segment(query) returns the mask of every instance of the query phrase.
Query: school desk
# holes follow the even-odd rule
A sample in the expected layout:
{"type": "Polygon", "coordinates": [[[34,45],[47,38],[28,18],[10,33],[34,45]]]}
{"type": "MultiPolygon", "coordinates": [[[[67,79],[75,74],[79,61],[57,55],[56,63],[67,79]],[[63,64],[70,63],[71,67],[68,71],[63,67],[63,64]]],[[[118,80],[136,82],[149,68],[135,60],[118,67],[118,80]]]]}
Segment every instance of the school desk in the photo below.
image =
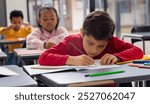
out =
{"type": "Polygon", "coordinates": [[[119,83],[123,83],[135,81],[147,80],[150,79],[150,70],[145,69],[141,69],[134,67],[130,67],[127,65],[121,65],[120,67],[116,68],[103,69],[95,70],[88,70],[72,72],[62,72],[54,73],[50,73],[38,75],[37,74],[36,78],[48,86],[69,86],[73,84],[76,84],[84,82],[102,81],[107,80],[107,81],[112,80],[116,83],[119,84],[119,83]],[[106,75],[94,77],[85,77],[85,75],[98,72],[115,71],[117,70],[123,70],[126,72],[115,74],[106,75]]]}
{"type": "Polygon", "coordinates": [[[16,48],[18,49],[14,49],[14,51],[16,58],[20,58],[23,62],[24,66],[25,65],[25,61],[31,60],[35,60],[36,61],[41,54],[45,51],[45,49],[41,50],[37,49],[33,49],[21,48],[16,48]]]}
{"type": "Polygon", "coordinates": [[[13,44],[17,44],[24,43],[25,42],[25,38],[20,38],[18,39],[0,39],[0,45],[4,45],[13,44]]]}
{"type": "Polygon", "coordinates": [[[140,39],[142,42],[144,55],[145,53],[145,40],[150,39],[150,32],[139,32],[135,33],[131,33],[133,34],[125,33],[121,33],[122,39],[123,41],[125,37],[128,37],[134,39],[140,39]]]}
{"type": "Polygon", "coordinates": [[[26,39],[25,38],[21,38],[15,39],[9,38],[11,39],[0,39],[0,46],[3,48],[4,52],[8,53],[8,49],[5,47],[8,47],[8,45],[15,44],[23,44],[24,43],[26,39]]]}
{"type": "Polygon", "coordinates": [[[22,70],[22,68],[17,67],[19,66],[13,65],[6,65],[8,66],[3,66],[1,67],[6,67],[11,70],[17,73],[18,75],[11,76],[7,77],[0,77],[0,86],[3,87],[8,87],[21,86],[25,86],[23,87],[27,86],[31,86],[29,87],[36,86],[37,86],[37,82],[36,82],[28,75],[22,70]]]}
{"type": "Polygon", "coordinates": [[[1,65],[5,65],[6,64],[7,56],[0,48],[0,59],[1,65]]]}

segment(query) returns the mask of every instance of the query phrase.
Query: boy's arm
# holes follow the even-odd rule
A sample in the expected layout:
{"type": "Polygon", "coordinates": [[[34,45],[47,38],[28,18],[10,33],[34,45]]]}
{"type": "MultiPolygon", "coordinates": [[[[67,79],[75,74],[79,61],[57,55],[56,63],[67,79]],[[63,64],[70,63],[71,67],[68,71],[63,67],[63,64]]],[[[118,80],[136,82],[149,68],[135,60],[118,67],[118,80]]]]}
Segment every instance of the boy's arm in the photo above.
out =
{"type": "Polygon", "coordinates": [[[5,35],[9,30],[14,28],[15,25],[13,24],[9,25],[11,26],[5,27],[0,27],[0,34],[1,34],[5,35]]]}
{"type": "Polygon", "coordinates": [[[67,51],[66,48],[59,47],[59,50],[57,46],[55,46],[45,52],[40,56],[38,61],[40,65],[48,65],[53,66],[64,65],[68,65],[83,66],[88,66],[93,64],[94,62],[94,60],[90,57],[86,55],[85,54],[76,56],[72,56],[68,54],[65,54],[65,52],[63,52],[64,50],[67,51]]]}
{"type": "MultiPolygon", "coordinates": [[[[65,40],[58,45],[54,46],[46,51],[40,56],[38,61],[40,65],[49,65],[53,66],[58,65],[71,65],[82,66],[86,66],[90,65],[94,63],[94,60],[90,57],[84,54],[76,53],[77,52],[79,52],[75,50],[74,49],[69,43],[71,41],[67,38],[65,38],[65,40]],[[74,54],[74,51],[75,51],[75,53],[77,54],[74,54]]],[[[73,43],[73,40],[72,41],[73,43]]]]}
{"type": "Polygon", "coordinates": [[[143,53],[141,49],[129,43],[127,43],[121,40],[117,39],[115,39],[115,45],[116,49],[114,50],[118,51],[114,54],[112,55],[114,55],[120,59],[120,61],[126,61],[130,60],[141,59],[143,57],[143,53]]]}
{"type": "Polygon", "coordinates": [[[56,65],[65,65],[68,58],[69,57],[68,52],[70,48],[70,46],[68,45],[66,40],[65,40],[58,45],[54,46],[46,51],[39,57],[38,62],[40,65],[53,65],[51,66],[56,65]]]}
{"type": "Polygon", "coordinates": [[[29,35],[34,29],[35,28],[28,23],[24,23],[26,22],[22,23],[22,24],[26,29],[26,30],[29,35]]]}

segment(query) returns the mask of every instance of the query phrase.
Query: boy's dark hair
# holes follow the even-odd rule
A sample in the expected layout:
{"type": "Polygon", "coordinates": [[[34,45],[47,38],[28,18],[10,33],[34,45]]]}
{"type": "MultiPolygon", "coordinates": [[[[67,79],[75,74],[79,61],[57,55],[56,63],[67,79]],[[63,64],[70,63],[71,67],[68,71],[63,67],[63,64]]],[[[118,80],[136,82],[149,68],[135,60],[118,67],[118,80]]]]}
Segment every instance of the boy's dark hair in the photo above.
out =
{"type": "Polygon", "coordinates": [[[113,21],[110,17],[108,13],[101,11],[96,11],[94,12],[93,12],[86,16],[86,17],[83,24],[83,34],[86,35],[91,35],[97,40],[108,40],[113,36],[115,28],[115,25],[113,21]]]}
{"type": "Polygon", "coordinates": [[[21,17],[23,20],[24,17],[22,11],[18,10],[14,10],[12,11],[11,11],[10,15],[10,19],[11,21],[13,17],[21,17]]]}
{"type": "MultiPolygon", "coordinates": [[[[41,17],[41,11],[45,10],[45,9],[49,10],[53,10],[55,12],[57,19],[57,23],[55,29],[57,30],[59,23],[59,19],[57,11],[54,7],[45,5],[46,6],[42,6],[38,11],[38,15],[37,13],[38,19],[41,17]]],[[[41,26],[38,21],[38,27],[41,28],[41,26]]]]}

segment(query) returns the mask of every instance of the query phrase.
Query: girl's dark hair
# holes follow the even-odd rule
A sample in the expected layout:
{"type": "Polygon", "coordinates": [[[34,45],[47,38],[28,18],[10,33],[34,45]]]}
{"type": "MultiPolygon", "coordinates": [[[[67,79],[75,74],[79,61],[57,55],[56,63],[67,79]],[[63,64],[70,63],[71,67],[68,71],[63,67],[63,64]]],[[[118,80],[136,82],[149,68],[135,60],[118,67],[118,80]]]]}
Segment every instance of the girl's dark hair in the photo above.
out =
{"type": "Polygon", "coordinates": [[[21,17],[23,19],[24,18],[23,15],[22,11],[18,10],[14,10],[10,12],[10,19],[11,21],[13,17],[21,17]]]}
{"type": "Polygon", "coordinates": [[[113,36],[115,28],[115,25],[113,21],[110,17],[108,13],[101,11],[96,11],[94,12],[93,12],[86,16],[86,17],[83,24],[83,31],[84,29],[83,34],[86,35],[91,35],[97,40],[108,40],[113,36]]]}
{"type": "MultiPolygon", "coordinates": [[[[59,23],[59,19],[57,11],[54,7],[45,5],[46,6],[42,6],[38,11],[38,15],[37,13],[38,19],[41,17],[41,11],[45,10],[45,9],[49,10],[53,10],[55,12],[57,19],[57,23],[55,27],[56,31],[57,30],[59,23]]],[[[38,21],[38,27],[41,28],[42,27],[39,23],[38,21]]]]}

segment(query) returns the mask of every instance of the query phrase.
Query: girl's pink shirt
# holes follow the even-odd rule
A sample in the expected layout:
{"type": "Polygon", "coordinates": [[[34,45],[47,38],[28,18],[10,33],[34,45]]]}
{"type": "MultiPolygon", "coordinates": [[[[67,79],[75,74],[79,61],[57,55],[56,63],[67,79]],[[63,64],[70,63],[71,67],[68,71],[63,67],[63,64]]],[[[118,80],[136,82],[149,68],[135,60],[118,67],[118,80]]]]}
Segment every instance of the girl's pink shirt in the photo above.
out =
{"type": "Polygon", "coordinates": [[[31,48],[38,49],[44,49],[44,42],[50,42],[55,44],[59,44],[59,42],[60,42],[67,36],[68,36],[67,30],[63,27],[58,27],[57,30],[54,30],[50,33],[43,29],[37,28],[27,36],[26,44],[28,45],[26,45],[28,49],[33,49],[31,48]]]}

